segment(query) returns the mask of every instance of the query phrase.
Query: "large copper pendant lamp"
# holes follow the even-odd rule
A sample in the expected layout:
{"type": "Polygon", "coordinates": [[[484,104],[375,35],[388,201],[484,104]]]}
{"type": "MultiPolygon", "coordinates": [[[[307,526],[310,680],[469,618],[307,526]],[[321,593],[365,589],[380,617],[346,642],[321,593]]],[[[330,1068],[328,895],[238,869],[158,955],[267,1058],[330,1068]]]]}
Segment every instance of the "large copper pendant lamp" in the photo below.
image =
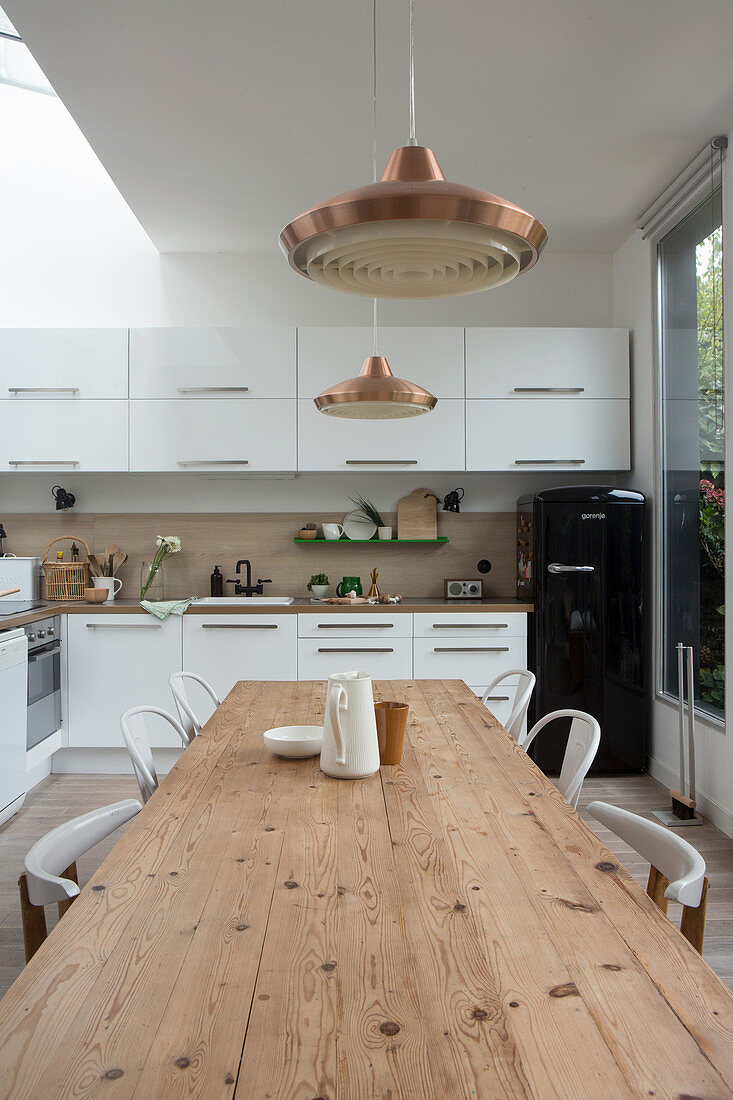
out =
{"type": "Polygon", "coordinates": [[[532,215],[494,194],[447,181],[432,150],[417,144],[415,136],[414,93],[413,4],[410,0],[410,136],[408,145],[392,152],[380,181],[342,193],[298,216],[282,230],[278,241],[294,271],[330,289],[358,295],[391,298],[431,298],[477,292],[506,284],[535,264],[547,240],[546,228],[532,215]]]}

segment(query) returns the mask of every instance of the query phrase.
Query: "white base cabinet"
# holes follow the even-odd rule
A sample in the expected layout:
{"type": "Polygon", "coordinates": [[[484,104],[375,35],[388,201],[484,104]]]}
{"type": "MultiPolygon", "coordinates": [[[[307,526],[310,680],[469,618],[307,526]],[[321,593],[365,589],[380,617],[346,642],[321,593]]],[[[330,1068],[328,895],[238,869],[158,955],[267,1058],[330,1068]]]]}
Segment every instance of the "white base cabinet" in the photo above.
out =
{"type": "Polygon", "coordinates": [[[223,699],[238,680],[297,680],[297,624],[295,615],[235,615],[185,615],[183,619],[183,667],[202,676],[211,683],[219,697],[223,699]]]}
{"type": "MultiPolygon", "coordinates": [[[[122,712],[132,706],[150,704],[170,711],[174,708],[167,678],[181,667],[181,643],[180,618],[172,616],[163,623],[142,612],[138,614],[113,614],[71,615],[67,616],[68,704],[69,747],[124,748],[119,721],[122,712]]],[[[180,747],[180,740],[165,722],[151,722],[151,744],[155,747],[180,747]]]]}
{"type": "MultiPolygon", "coordinates": [[[[504,671],[526,668],[526,613],[483,612],[390,613],[387,607],[379,612],[276,614],[188,614],[161,622],[144,613],[72,614],[67,617],[68,721],[69,748],[124,749],[118,719],[126,708],[147,703],[174,711],[167,679],[180,667],[205,677],[223,700],[238,680],[325,680],[333,671],[363,669],[375,679],[459,679],[480,696],[489,682],[504,671]]],[[[516,677],[498,691],[491,710],[500,722],[505,723],[516,677]]],[[[161,723],[152,725],[152,746],[178,749],[179,739],[161,723]]],[[[192,686],[191,703],[203,719],[213,710],[207,697],[192,686]]]]}

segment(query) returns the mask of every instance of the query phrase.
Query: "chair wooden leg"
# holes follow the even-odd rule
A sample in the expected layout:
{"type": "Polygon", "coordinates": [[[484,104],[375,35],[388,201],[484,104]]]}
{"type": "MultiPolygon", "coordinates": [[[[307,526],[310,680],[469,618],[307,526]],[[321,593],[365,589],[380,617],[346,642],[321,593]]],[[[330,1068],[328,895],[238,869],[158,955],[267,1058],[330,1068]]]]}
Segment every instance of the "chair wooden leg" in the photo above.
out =
{"type": "Polygon", "coordinates": [[[652,866],[650,870],[646,893],[654,902],[662,912],[666,915],[668,910],[668,900],[664,897],[664,893],[669,884],[669,880],[656,868],[652,866]]]}
{"type": "MultiPolygon", "coordinates": [[[[62,872],[61,877],[70,879],[78,885],[78,874],[75,861],[66,870],[62,872]]],[[[71,898],[67,898],[57,903],[59,919],[65,914],[75,899],[71,898]]]]}
{"type": "Polygon", "coordinates": [[[706,909],[709,881],[706,877],[704,880],[701,898],[699,906],[695,908],[684,905],[680,928],[683,935],[699,953],[702,953],[706,913],[706,909]]]}
{"type": "Polygon", "coordinates": [[[26,874],[22,874],[18,881],[26,964],[31,959],[46,938],[47,931],[44,907],[31,904],[28,894],[26,874]]]}

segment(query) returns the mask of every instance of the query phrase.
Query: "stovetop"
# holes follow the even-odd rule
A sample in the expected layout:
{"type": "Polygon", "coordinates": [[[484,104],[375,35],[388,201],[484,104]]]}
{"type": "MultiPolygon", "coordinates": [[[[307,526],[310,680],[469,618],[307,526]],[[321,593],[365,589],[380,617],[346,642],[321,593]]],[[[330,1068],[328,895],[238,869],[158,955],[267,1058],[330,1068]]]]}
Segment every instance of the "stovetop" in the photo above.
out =
{"type": "Polygon", "coordinates": [[[0,618],[7,616],[26,613],[33,610],[45,607],[46,605],[45,601],[39,599],[23,601],[14,601],[4,598],[0,600],[0,618]]]}

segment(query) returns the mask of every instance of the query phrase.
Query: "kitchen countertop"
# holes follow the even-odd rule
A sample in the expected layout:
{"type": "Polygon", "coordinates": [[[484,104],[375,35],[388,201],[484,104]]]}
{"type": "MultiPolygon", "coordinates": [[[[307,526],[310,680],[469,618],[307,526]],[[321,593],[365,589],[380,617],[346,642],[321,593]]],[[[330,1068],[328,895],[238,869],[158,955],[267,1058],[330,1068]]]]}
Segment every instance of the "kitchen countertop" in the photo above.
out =
{"type": "MultiPolygon", "coordinates": [[[[239,605],[229,603],[219,606],[193,604],[185,613],[190,615],[245,614],[293,614],[311,612],[319,614],[337,614],[345,612],[401,614],[406,613],[465,612],[528,613],[534,610],[533,604],[520,601],[512,597],[477,600],[448,600],[437,597],[406,597],[400,604],[358,605],[352,609],[345,605],[312,603],[309,598],[297,598],[291,605],[264,605],[251,603],[243,596],[239,605]]],[[[50,602],[26,613],[0,617],[0,631],[23,625],[57,614],[133,614],[141,611],[139,601],[132,599],[119,599],[110,604],[95,605],[84,602],[50,602]]]]}

